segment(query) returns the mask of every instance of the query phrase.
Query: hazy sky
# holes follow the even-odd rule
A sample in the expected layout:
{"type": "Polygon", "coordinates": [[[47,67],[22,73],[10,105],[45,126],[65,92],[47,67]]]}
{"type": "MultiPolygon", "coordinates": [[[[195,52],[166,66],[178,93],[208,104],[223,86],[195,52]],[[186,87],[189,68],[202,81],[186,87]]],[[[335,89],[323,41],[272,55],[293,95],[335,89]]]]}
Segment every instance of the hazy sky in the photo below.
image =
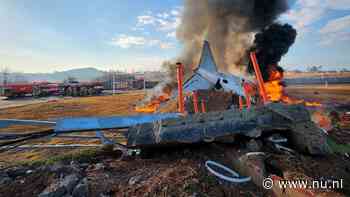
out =
{"type": "MultiPolygon", "coordinates": [[[[0,0],[0,69],[6,66],[12,71],[33,72],[48,72],[65,70],[73,68],[90,67],[106,70],[110,69],[129,70],[157,70],[163,60],[174,58],[181,50],[181,44],[175,39],[175,30],[180,21],[182,6],[182,0],[146,0],[140,1],[118,0],[102,0],[98,1],[76,0],[0,0]]],[[[305,68],[305,66],[326,65],[330,68],[350,67],[350,0],[291,0],[292,8],[289,12],[281,17],[280,21],[292,23],[298,30],[299,34],[296,43],[282,62],[287,68],[305,68]]]]}

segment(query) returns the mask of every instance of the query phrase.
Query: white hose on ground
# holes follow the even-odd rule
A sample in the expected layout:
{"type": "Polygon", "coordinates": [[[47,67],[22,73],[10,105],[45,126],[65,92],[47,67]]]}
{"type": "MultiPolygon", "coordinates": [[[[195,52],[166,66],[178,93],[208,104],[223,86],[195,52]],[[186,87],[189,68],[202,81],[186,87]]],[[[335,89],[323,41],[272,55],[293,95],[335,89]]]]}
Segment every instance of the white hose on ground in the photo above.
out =
{"type": "Polygon", "coordinates": [[[263,152],[248,152],[250,153],[246,153],[247,158],[248,157],[252,156],[265,155],[265,153],[263,152]]]}
{"type": "Polygon", "coordinates": [[[327,130],[321,127],[319,127],[327,136],[329,134],[327,130]]]}
{"type": "Polygon", "coordinates": [[[242,183],[249,182],[251,179],[251,177],[244,177],[240,178],[239,174],[236,172],[228,168],[227,167],[213,161],[206,161],[205,165],[208,170],[213,174],[223,180],[234,183],[242,183]],[[212,169],[209,165],[212,165],[222,169],[227,172],[231,174],[232,176],[233,177],[229,177],[219,173],[212,169]]]}
{"type": "Polygon", "coordinates": [[[286,151],[291,153],[295,153],[295,151],[291,149],[278,144],[275,144],[275,147],[280,150],[282,151],[286,151]]]}
{"type": "Polygon", "coordinates": [[[272,136],[268,138],[269,141],[273,143],[284,143],[288,142],[288,139],[287,138],[283,138],[277,139],[272,136]]]}

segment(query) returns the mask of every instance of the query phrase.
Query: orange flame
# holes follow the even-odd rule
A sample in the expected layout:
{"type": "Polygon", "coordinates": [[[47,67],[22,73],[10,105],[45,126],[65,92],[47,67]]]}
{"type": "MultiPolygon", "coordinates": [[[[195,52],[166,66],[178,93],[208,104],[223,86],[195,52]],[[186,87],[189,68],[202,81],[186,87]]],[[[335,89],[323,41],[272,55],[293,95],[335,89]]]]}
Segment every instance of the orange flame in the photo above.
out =
{"type": "Polygon", "coordinates": [[[281,85],[281,81],[283,78],[283,73],[276,70],[271,70],[270,74],[269,81],[264,84],[266,91],[266,93],[270,101],[276,102],[279,101],[287,102],[292,102],[284,93],[284,88],[282,84],[281,85]]]}
{"type": "Polygon", "coordinates": [[[322,104],[317,102],[305,102],[305,105],[309,107],[322,107],[322,104]]]}
{"type": "Polygon", "coordinates": [[[169,100],[170,99],[169,95],[168,95],[165,94],[151,100],[151,102],[144,106],[139,106],[135,107],[135,111],[141,113],[155,113],[159,108],[161,103],[163,103],[169,100]]]}
{"type": "Polygon", "coordinates": [[[153,97],[149,103],[142,106],[137,106],[135,107],[135,111],[139,113],[153,113],[157,112],[160,107],[161,104],[166,102],[170,100],[171,94],[171,88],[169,87],[165,87],[163,90],[163,94],[157,97],[153,97]]]}
{"type": "Polygon", "coordinates": [[[284,91],[284,86],[282,85],[283,73],[275,69],[271,69],[269,78],[268,82],[265,82],[264,85],[266,92],[267,96],[271,102],[276,102],[280,101],[287,104],[299,104],[304,103],[305,106],[312,107],[320,107],[323,105],[317,102],[307,102],[303,100],[299,99],[292,98],[286,95],[284,91]]]}

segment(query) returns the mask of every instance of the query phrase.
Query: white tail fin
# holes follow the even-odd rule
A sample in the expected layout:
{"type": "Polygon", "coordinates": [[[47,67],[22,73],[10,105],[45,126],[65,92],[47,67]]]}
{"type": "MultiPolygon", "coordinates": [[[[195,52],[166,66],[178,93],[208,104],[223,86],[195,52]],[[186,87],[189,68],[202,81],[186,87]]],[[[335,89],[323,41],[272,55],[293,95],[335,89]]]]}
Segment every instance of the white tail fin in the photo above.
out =
{"type": "Polygon", "coordinates": [[[208,41],[204,41],[203,49],[202,50],[202,54],[200,59],[200,63],[198,67],[198,69],[202,69],[206,70],[210,72],[217,72],[217,68],[212,52],[208,41]]]}

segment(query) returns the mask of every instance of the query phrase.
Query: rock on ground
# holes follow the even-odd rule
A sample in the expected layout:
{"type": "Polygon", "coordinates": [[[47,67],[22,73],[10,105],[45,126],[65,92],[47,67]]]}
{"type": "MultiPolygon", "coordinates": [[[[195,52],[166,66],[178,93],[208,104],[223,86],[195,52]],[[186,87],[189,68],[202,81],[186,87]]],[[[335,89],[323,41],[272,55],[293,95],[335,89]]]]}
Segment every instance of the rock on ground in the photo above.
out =
{"type": "Polygon", "coordinates": [[[73,190],[76,185],[78,184],[79,180],[79,176],[76,174],[72,174],[63,178],[63,180],[56,182],[50,185],[40,194],[39,193],[39,197],[60,197],[66,194],[68,194],[72,193],[73,190]]]}

